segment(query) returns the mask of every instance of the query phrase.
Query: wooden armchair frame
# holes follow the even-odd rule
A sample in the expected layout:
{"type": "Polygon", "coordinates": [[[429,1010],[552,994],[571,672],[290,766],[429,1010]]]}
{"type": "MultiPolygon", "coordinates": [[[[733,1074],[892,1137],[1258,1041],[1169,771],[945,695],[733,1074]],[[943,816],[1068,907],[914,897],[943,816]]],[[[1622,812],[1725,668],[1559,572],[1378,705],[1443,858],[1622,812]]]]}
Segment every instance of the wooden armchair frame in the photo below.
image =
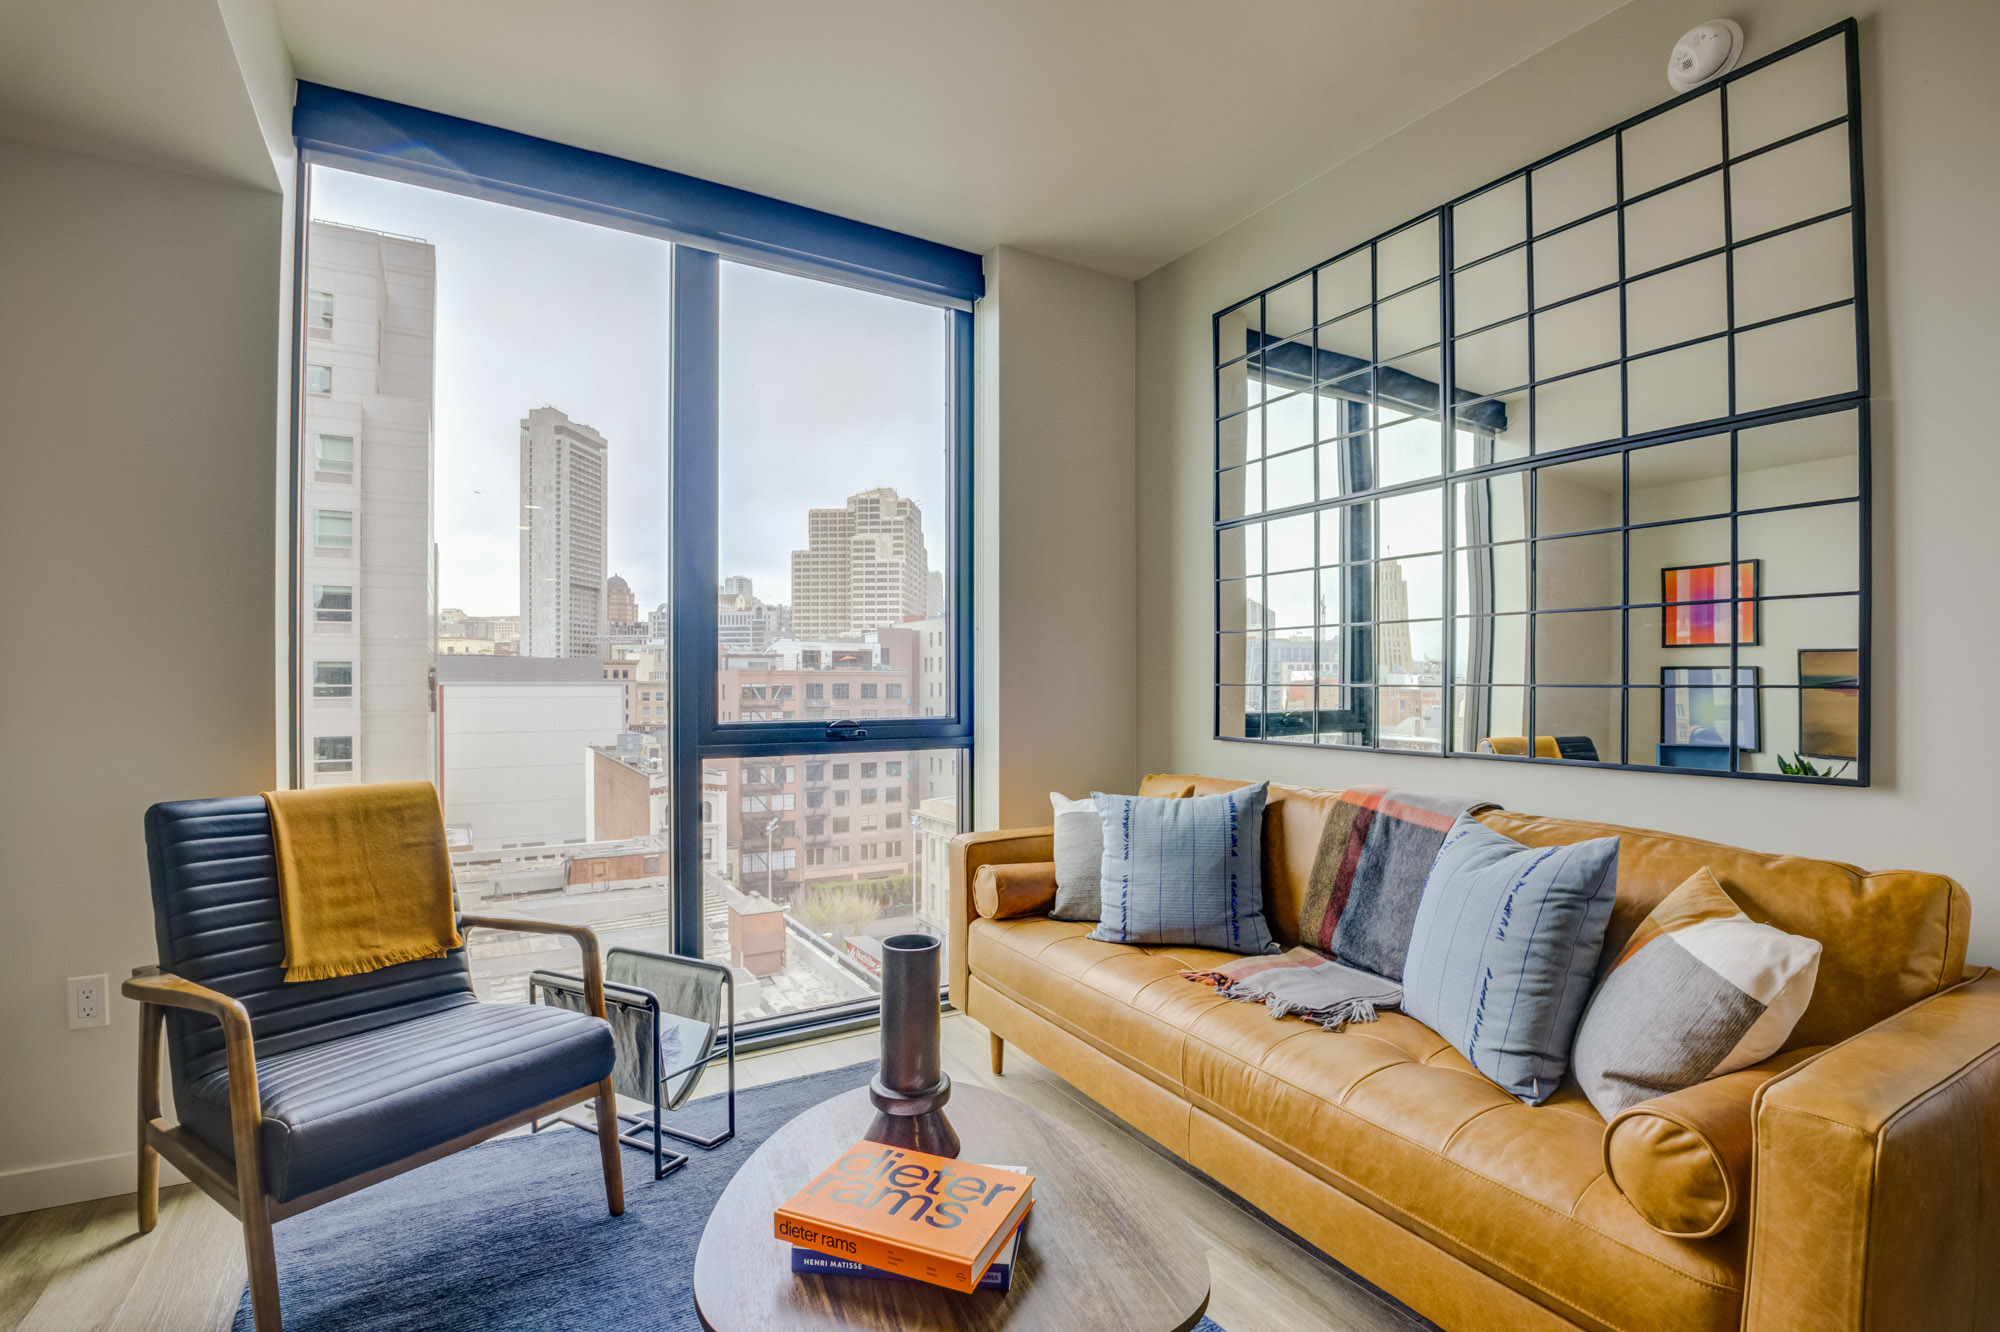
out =
{"type": "MultiPolygon", "coordinates": [[[[256,1332],[283,1332],[272,1225],[280,1221],[594,1098],[597,1121],[616,1123],[617,1106],[610,1076],[470,1133],[294,1199],[280,1202],[264,1190],[259,1142],[262,1119],[253,1033],[248,1011],[235,999],[155,967],[142,969],[121,985],[122,994],[141,1003],[138,1085],[138,1224],[141,1234],[154,1230],[158,1219],[159,1162],[163,1156],[242,1223],[256,1332]],[[162,1114],[161,1051],[165,1012],[173,1007],[215,1017],[224,1030],[234,1162],[224,1157],[184,1126],[168,1124],[162,1114]]],[[[506,917],[461,915],[459,927],[558,935],[576,940],[582,953],[586,1003],[592,1016],[606,1018],[602,959],[596,935],[590,928],[506,917]]],[[[624,1190],[616,1134],[598,1134],[608,1209],[614,1217],[624,1212],[624,1190]]]]}

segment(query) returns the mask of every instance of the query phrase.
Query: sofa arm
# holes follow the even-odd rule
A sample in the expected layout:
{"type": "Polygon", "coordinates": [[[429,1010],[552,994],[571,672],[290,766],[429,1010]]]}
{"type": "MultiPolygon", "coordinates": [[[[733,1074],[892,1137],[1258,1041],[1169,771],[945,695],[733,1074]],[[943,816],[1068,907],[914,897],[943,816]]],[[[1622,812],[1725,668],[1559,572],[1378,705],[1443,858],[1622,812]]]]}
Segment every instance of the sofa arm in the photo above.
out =
{"type": "Polygon", "coordinates": [[[975,913],[971,880],[982,866],[1053,861],[1053,826],[1036,828],[964,833],[952,839],[950,854],[950,914],[948,946],[949,992],[952,1001],[963,1010],[967,992],[967,953],[969,924],[975,913]]]}
{"type": "Polygon", "coordinates": [[[1744,1324],[1746,1332],[1814,1332],[1905,1327],[1951,1332],[1992,1327],[1996,1253],[2000,1253],[2000,973],[1985,971],[1906,1009],[1766,1084],[1757,1099],[1749,1265],[1744,1324]]]}

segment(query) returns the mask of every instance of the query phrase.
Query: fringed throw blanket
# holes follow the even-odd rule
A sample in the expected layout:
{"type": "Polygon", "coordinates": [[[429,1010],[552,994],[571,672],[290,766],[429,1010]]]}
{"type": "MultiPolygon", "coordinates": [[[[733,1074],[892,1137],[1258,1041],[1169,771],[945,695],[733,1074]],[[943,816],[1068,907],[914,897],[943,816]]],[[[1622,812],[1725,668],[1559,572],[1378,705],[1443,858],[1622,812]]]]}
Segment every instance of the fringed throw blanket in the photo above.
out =
{"type": "Polygon", "coordinates": [[[1326,820],[1298,920],[1300,942],[1335,955],[1349,966],[1399,982],[1426,879],[1447,833],[1458,816],[1496,807],[1489,801],[1423,794],[1391,788],[1351,788],[1342,793],[1326,820]]]}
{"type": "Polygon", "coordinates": [[[1336,1031],[1348,1022],[1374,1022],[1379,1008],[1399,1006],[1402,988],[1396,982],[1344,965],[1309,948],[1295,946],[1278,956],[1249,956],[1213,970],[1183,972],[1184,977],[1214,986],[1226,999],[1263,1001],[1275,1017],[1297,1016],[1317,1022],[1326,1029],[1336,1031]]]}

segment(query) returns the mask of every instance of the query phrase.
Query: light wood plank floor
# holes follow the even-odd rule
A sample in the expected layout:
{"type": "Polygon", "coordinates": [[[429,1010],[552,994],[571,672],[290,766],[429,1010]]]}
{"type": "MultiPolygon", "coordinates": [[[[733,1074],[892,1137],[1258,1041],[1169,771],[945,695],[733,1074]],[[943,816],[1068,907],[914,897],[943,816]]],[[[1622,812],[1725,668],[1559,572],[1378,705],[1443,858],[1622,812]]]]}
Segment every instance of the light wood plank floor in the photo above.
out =
{"type": "MultiPolygon", "coordinates": [[[[0,1329],[217,1332],[229,1327],[245,1281],[239,1229],[227,1213],[187,1184],[163,1191],[159,1228],[150,1236],[137,1235],[132,1195],[0,1218],[0,1329]]],[[[1301,1332],[1309,1328],[1344,1332],[1409,1332],[1430,1326],[1239,1203],[1010,1046],[1003,1078],[990,1074],[987,1031],[967,1016],[951,1015],[944,1023],[945,1065],[955,1080],[1003,1091],[1076,1128],[1146,1178],[1186,1217],[1208,1247],[1213,1293],[1209,1313],[1230,1332],[1301,1332]]],[[[743,1057],[739,1065],[739,1086],[753,1086],[876,1058],[879,1037],[872,1031],[743,1057]]],[[[699,1091],[721,1090],[721,1074],[712,1070],[699,1091]]],[[[639,1154],[627,1153],[628,1177],[640,1178],[639,1154]]]]}

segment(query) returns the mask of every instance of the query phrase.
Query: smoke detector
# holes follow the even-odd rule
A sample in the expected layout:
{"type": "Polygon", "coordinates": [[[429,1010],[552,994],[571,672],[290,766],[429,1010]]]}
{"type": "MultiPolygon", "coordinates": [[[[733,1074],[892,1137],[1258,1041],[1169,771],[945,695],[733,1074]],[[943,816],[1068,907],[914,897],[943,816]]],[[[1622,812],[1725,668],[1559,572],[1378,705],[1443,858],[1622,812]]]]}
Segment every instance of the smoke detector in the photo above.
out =
{"type": "Polygon", "coordinates": [[[1675,92],[1687,92],[1727,72],[1737,64],[1743,47],[1743,29],[1735,22],[1725,18],[1704,23],[1690,30],[1677,41],[1668,63],[1668,81],[1675,92]]]}

